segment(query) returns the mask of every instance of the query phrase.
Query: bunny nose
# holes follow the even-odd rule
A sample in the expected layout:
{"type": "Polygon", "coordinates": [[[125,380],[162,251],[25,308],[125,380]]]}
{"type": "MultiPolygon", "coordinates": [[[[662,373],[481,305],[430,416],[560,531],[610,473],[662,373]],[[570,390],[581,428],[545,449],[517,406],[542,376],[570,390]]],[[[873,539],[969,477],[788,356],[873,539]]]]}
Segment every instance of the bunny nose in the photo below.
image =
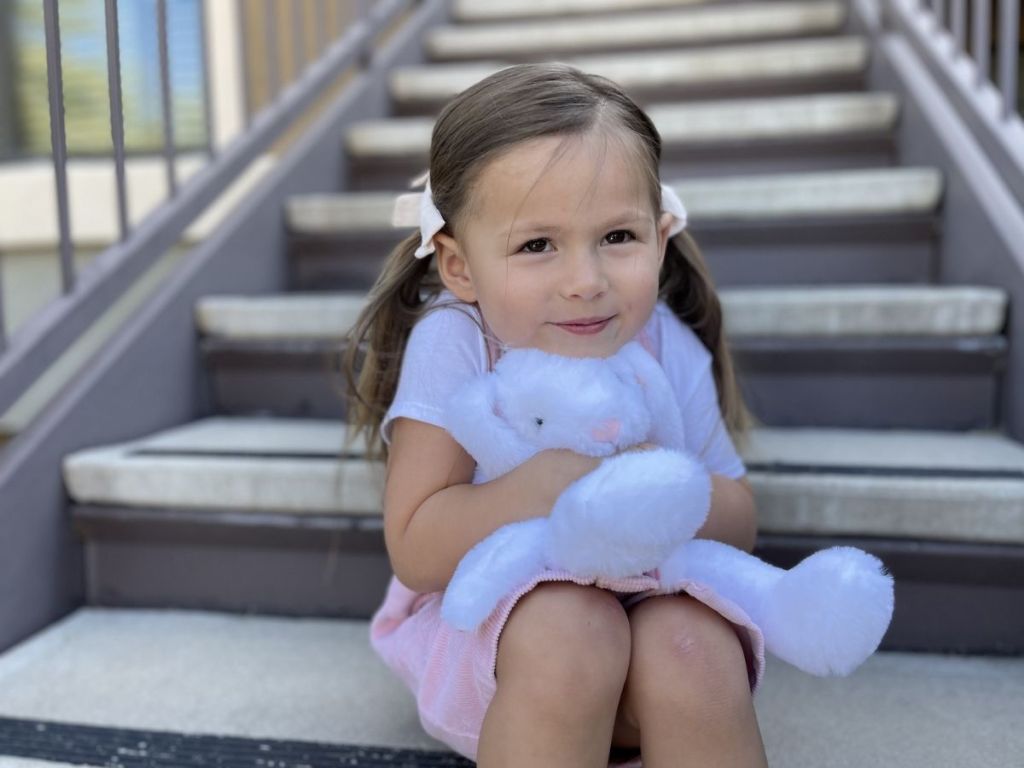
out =
{"type": "Polygon", "coordinates": [[[619,420],[615,419],[609,419],[600,424],[592,430],[592,437],[595,441],[606,442],[613,442],[617,439],[620,432],[621,424],[619,420]]]}

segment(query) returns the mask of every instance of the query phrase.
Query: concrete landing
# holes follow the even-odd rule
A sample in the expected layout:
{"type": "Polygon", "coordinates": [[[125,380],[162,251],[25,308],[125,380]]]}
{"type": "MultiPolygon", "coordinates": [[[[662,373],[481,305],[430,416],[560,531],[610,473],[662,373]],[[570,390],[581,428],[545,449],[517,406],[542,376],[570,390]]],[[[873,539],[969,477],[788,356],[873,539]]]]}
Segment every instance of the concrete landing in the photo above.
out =
{"type": "MultiPolygon", "coordinates": [[[[130,728],[145,728],[195,733],[433,749],[445,749],[422,731],[411,695],[368,648],[366,621],[291,619],[180,611],[143,611],[85,608],[0,656],[0,716],[130,728]]],[[[1024,659],[878,653],[848,678],[816,679],[772,658],[755,702],[771,765],[777,768],[892,766],[920,768],[1017,765],[1024,748],[1024,659]]],[[[0,757],[3,768],[40,768],[35,762],[0,757]]]]}

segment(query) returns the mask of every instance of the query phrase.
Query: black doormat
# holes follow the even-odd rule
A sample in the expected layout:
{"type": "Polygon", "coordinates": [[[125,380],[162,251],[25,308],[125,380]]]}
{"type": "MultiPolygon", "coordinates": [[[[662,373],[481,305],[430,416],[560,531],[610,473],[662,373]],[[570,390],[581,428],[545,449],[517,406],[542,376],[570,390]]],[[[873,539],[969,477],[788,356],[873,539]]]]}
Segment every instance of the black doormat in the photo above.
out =
{"type": "Polygon", "coordinates": [[[278,768],[333,768],[339,766],[354,768],[461,768],[472,767],[474,763],[454,753],[299,741],[185,734],[170,732],[102,727],[0,717],[0,755],[82,765],[127,768],[159,767],[278,768]]]}

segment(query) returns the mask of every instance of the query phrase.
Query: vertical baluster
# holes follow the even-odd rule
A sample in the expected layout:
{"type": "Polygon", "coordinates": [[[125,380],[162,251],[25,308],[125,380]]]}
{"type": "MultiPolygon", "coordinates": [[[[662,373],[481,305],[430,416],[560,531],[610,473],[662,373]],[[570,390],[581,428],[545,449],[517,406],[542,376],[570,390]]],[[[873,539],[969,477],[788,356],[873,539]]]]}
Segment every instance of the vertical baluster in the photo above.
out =
{"type": "Polygon", "coordinates": [[[940,30],[944,28],[946,22],[945,15],[945,0],[932,0],[932,8],[935,18],[935,25],[936,29],[940,30]]]}
{"type": "Polygon", "coordinates": [[[1017,68],[1019,61],[1018,37],[1020,21],[1019,14],[1019,0],[1000,0],[999,15],[998,69],[999,75],[999,86],[1002,93],[1003,107],[1003,117],[1008,119],[1017,109],[1017,68]]]}
{"type": "Polygon", "coordinates": [[[990,6],[991,0],[973,0],[972,12],[973,54],[977,69],[976,85],[980,87],[989,79],[990,61],[990,34],[991,30],[990,19],[990,6]]]}
{"type": "Polygon", "coordinates": [[[267,82],[268,92],[267,105],[271,104],[276,98],[279,87],[279,67],[280,53],[277,38],[275,4],[274,0],[265,0],[264,5],[266,42],[267,82]]]}
{"type": "Polygon", "coordinates": [[[51,142],[55,174],[59,237],[59,247],[63,293],[67,295],[72,289],[75,281],[72,244],[70,237],[70,218],[67,183],[67,155],[60,44],[59,17],[56,0],[44,0],[44,22],[46,46],[51,142]]]}
{"type": "Polygon", "coordinates": [[[166,0],[157,0],[157,18],[162,107],[164,142],[164,153],[166,164],[169,196],[174,197],[177,193],[173,119],[168,48],[168,37],[166,0]]]}
{"type": "Polygon", "coordinates": [[[243,109],[244,125],[247,130],[251,125],[253,108],[252,101],[250,71],[248,59],[248,17],[246,7],[246,0],[237,0],[237,11],[240,69],[243,80],[243,109]]]}
{"type": "Polygon", "coordinates": [[[955,54],[958,56],[965,52],[966,42],[966,0],[951,0],[950,10],[951,22],[951,28],[955,44],[955,54]]]}
{"type": "Polygon", "coordinates": [[[209,42],[207,38],[208,29],[206,16],[208,0],[199,0],[198,6],[199,18],[199,37],[202,73],[203,101],[204,122],[208,151],[212,158],[216,153],[216,143],[214,139],[214,129],[210,79],[209,42]]]}
{"type": "Polygon", "coordinates": [[[317,34],[317,44],[318,58],[322,56],[328,42],[327,25],[327,17],[326,0],[316,0],[317,4],[316,30],[317,34]]]}
{"type": "Polygon", "coordinates": [[[304,10],[305,0],[292,0],[291,4],[292,10],[291,21],[293,30],[293,64],[294,72],[292,82],[299,81],[305,65],[305,14],[304,10]]]}
{"type": "Polygon", "coordinates": [[[120,238],[124,242],[129,232],[125,174],[125,151],[122,90],[121,85],[118,16],[117,0],[106,0],[105,7],[107,57],[108,69],[108,91],[110,106],[110,119],[112,142],[115,164],[117,203],[120,238]]]}

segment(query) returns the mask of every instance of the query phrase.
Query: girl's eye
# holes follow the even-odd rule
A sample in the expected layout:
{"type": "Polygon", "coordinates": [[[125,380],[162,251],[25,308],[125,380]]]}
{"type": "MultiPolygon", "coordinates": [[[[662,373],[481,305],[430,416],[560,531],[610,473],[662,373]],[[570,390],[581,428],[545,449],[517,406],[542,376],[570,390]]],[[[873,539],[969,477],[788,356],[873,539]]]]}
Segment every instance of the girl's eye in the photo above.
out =
{"type": "Polygon", "coordinates": [[[519,249],[522,251],[526,251],[532,253],[540,253],[545,251],[545,245],[549,242],[545,237],[528,241],[519,249]]]}
{"type": "Polygon", "coordinates": [[[631,240],[635,240],[635,236],[634,233],[628,230],[617,230],[609,233],[606,237],[610,244],[623,244],[631,240]]]}

